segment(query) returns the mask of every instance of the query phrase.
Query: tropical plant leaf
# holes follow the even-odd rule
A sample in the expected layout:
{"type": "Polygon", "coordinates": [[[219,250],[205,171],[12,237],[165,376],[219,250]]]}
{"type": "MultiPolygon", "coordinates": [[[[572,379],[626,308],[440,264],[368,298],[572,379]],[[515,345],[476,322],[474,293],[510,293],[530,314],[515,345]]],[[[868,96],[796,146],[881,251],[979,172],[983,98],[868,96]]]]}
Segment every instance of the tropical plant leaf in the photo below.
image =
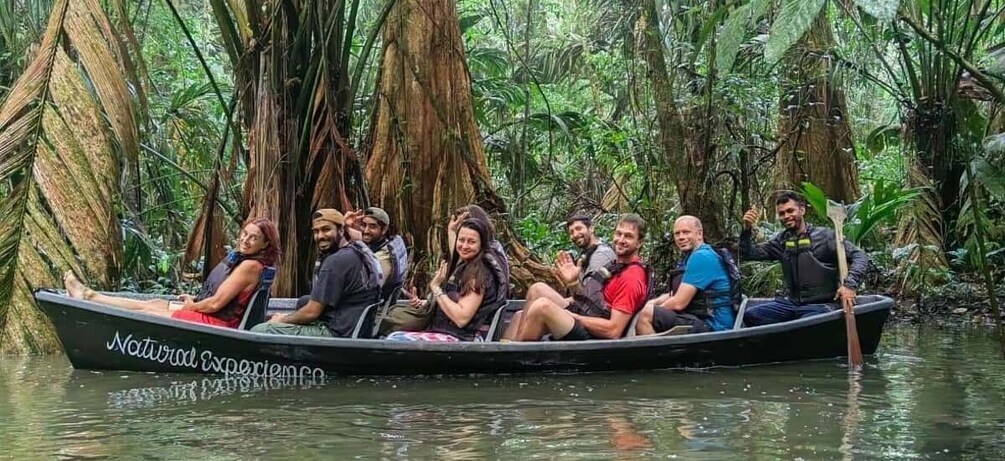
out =
{"type": "Polygon", "coordinates": [[[769,30],[769,36],[765,48],[765,58],[769,65],[773,65],[779,61],[791,47],[798,42],[820,14],[827,0],[785,0],[778,15],[769,30]]]}
{"type": "Polygon", "coordinates": [[[772,1],[766,0],[752,0],[751,2],[742,5],[730,14],[720,29],[716,46],[716,67],[721,71],[727,71],[731,70],[746,33],[749,28],[765,14],[772,1]]]}
{"type": "Polygon", "coordinates": [[[889,21],[895,18],[901,2],[900,0],[854,0],[855,5],[859,7],[863,11],[881,21],[889,21]]]}
{"type": "Polygon", "coordinates": [[[827,211],[828,198],[821,188],[810,182],[803,182],[802,186],[805,197],[810,206],[821,220],[828,223],[829,219],[827,211]]]}
{"type": "Polygon", "coordinates": [[[0,353],[46,351],[58,349],[58,342],[33,300],[32,293],[36,288],[59,286],[59,274],[68,269],[104,287],[116,281],[121,257],[121,235],[115,211],[120,170],[116,152],[138,151],[132,95],[126,89],[120,45],[108,42],[116,36],[103,12],[94,2],[58,0],[54,4],[42,43],[0,108],[0,182],[7,192],[0,203],[0,353]]]}

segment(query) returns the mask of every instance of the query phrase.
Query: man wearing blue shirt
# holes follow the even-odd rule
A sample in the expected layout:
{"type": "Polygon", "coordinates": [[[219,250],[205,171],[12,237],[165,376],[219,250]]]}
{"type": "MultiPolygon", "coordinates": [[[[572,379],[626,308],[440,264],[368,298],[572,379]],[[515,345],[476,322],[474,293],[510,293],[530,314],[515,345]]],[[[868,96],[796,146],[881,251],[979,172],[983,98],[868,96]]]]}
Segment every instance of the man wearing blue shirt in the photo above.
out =
{"type": "Polygon", "coordinates": [[[691,326],[690,333],[727,330],[732,328],[735,318],[732,303],[732,286],[726,264],[733,264],[731,258],[727,260],[704,241],[701,221],[693,216],[682,216],[675,221],[674,228],[675,243],[684,256],[682,263],[683,273],[675,276],[672,285],[673,292],[664,294],[648,302],[642,312],[636,327],[636,335],[647,335],[666,331],[676,326],[691,326]]]}

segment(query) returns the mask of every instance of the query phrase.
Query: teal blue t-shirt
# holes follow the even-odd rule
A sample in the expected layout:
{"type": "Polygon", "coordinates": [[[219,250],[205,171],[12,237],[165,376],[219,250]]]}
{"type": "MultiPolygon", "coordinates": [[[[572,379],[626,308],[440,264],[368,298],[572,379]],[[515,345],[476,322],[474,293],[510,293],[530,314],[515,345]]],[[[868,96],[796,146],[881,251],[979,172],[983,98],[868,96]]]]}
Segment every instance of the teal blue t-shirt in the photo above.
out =
{"type": "MultiPolygon", "coordinates": [[[[695,287],[699,290],[698,296],[704,291],[719,291],[728,292],[730,285],[729,278],[719,257],[709,244],[703,244],[694,250],[688,259],[683,276],[682,282],[695,287]]],[[[706,321],[713,331],[719,331],[732,329],[735,321],[735,315],[728,294],[714,299],[714,305],[720,306],[714,309],[712,318],[706,321]]]]}

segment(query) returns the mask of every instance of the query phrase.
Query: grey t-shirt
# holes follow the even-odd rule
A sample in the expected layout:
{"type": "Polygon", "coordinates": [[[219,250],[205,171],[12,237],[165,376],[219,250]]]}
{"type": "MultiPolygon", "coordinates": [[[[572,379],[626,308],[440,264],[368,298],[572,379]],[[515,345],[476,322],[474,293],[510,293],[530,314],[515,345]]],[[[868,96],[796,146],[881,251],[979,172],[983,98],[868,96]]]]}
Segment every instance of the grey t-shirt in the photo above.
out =
{"type": "Polygon", "coordinates": [[[356,323],[366,306],[377,302],[379,295],[379,286],[368,286],[366,269],[359,255],[349,247],[344,247],[326,258],[322,263],[310,295],[311,299],[324,305],[325,309],[318,320],[326,324],[333,335],[337,337],[347,337],[351,335],[356,323]]]}

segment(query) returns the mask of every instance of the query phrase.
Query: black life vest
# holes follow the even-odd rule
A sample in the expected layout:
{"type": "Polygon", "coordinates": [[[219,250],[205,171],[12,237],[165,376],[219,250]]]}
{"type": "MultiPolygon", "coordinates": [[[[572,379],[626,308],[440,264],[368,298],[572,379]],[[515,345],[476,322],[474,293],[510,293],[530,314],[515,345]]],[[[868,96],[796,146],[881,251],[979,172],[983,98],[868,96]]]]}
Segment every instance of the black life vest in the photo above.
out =
{"type": "Polygon", "coordinates": [[[784,240],[783,256],[781,260],[783,274],[789,293],[790,300],[797,304],[824,303],[833,302],[838,288],[838,270],[836,265],[823,263],[819,258],[823,257],[829,240],[826,229],[810,227],[805,234],[793,235],[784,240]]]}
{"type": "Polygon", "coordinates": [[[651,297],[652,278],[651,269],[646,265],[637,260],[625,264],[615,260],[602,268],[585,275],[581,283],[581,288],[579,292],[573,295],[573,301],[567,309],[581,315],[609,319],[611,315],[611,309],[604,298],[604,288],[611,279],[631,266],[636,265],[642,268],[646,275],[646,282],[647,292],[642,302],[651,297]]]}
{"type": "MultiPolygon", "coordinates": [[[[507,303],[507,291],[502,284],[508,277],[504,276],[503,268],[494,252],[488,251],[481,259],[483,266],[489,271],[496,290],[485,287],[482,301],[473,317],[464,327],[458,327],[441,309],[437,308],[431,326],[432,330],[448,334],[467,341],[474,340],[479,330],[493,317],[497,310],[507,303]]],[[[463,270],[463,262],[453,272],[444,285],[443,290],[455,303],[461,298],[460,274],[463,270]]]]}
{"type": "MultiPolygon", "coordinates": [[[[699,290],[686,307],[685,312],[696,316],[702,319],[707,319],[712,317],[716,308],[727,306],[732,306],[735,311],[739,307],[742,297],[741,277],[739,269],[729,251],[723,248],[712,248],[729,280],[730,289],[726,290],[699,290]],[[729,302],[723,302],[724,297],[729,302]]],[[[693,252],[689,252],[683,260],[678,261],[676,268],[671,272],[671,290],[676,294],[682,281],[687,262],[693,252]]]]}
{"type": "MultiPolygon", "coordinates": [[[[240,253],[235,251],[231,251],[226,258],[219,263],[210,273],[204,282],[199,293],[195,298],[196,302],[200,301],[213,296],[235,268],[243,261],[249,259],[254,260],[260,263],[257,259],[240,253]]],[[[242,303],[242,292],[230,299],[227,305],[215,312],[206,314],[226,322],[232,321],[236,318],[243,316],[249,297],[242,303]]]]}

